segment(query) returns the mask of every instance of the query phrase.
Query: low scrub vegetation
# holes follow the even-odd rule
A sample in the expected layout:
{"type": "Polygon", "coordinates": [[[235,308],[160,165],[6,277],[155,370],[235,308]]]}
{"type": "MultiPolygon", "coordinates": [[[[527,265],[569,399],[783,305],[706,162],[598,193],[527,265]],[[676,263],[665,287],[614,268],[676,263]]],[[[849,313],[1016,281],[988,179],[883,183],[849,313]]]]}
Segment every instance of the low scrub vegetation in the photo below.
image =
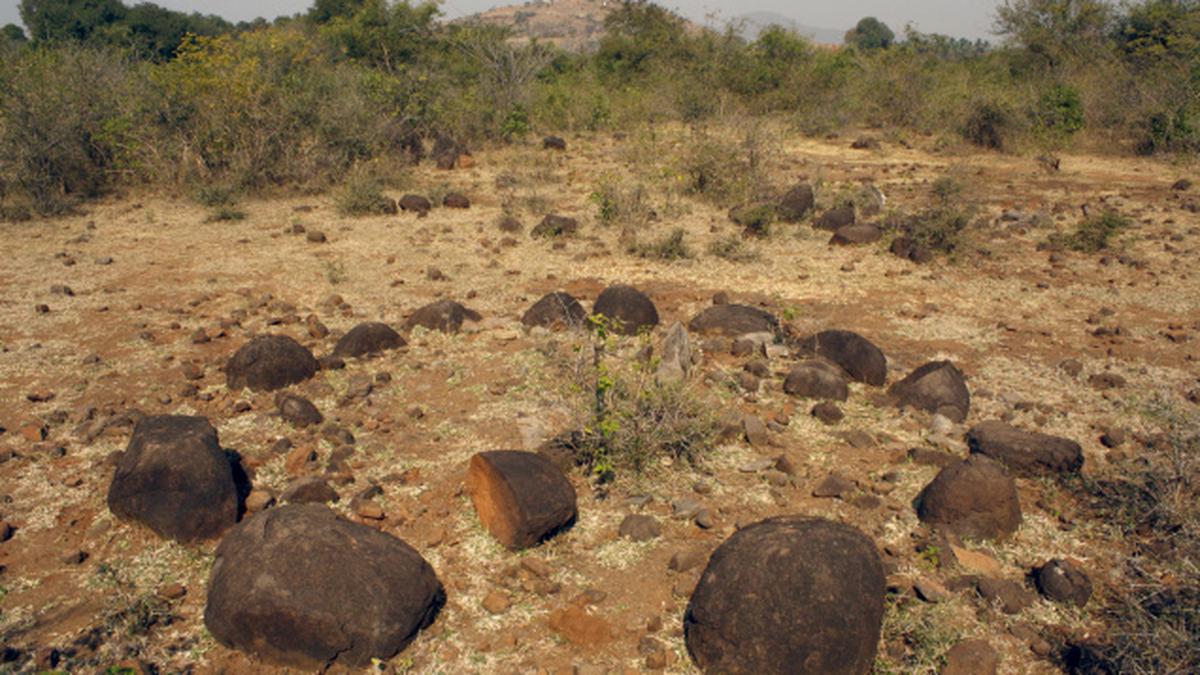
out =
{"type": "Polygon", "coordinates": [[[772,147],[749,123],[745,137],[731,142],[706,136],[703,124],[714,117],[780,115],[798,129],[822,134],[850,124],[957,137],[984,148],[1052,150],[1083,140],[1145,153],[1200,151],[1200,79],[1194,65],[1200,57],[1200,8],[1194,3],[1147,0],[1117,6],[1100,0],[1003,2],[997,11],[998,46],[909,31],[900,37],[875,20],[859,23],[840,50],[819,49],[791,31],[773,26],[749,41],[734,31],[690,30],[683,20],[651,2],[628,1],[610,14],[596,50],[576,54],[510,40],[505,28],[467,23],[439,24],[436,4],[376,1],[316,3],[305,16],[233,25],[215,18],[105,0],[103,12],[39,12],[49,0],[22,2],[30,36],[14,25],[0,31],[0,196],[4,212],[60,213],[115,186],[145,181],[170,184],[223,183],[252,191],[279,186],[329,187],[358,162],[414,158],[417,139],[444,136],[473,141],[520,142],[531,132],[627,129],[674,119],[698,129],[676,164],[685,191],[727,208],[754,198],[762,153],[772,147]]]}
{"type": "Polygon", "coordinates": [[[715,446],[719,429],[719,405],[687,382],[663,381],[656,376],[657,358],[628,359],[614,353],[623,345],[610,331],[604,317],[592,316],[592,342],[579,352],[579,361],[575,364],[572,390],[576,401],[581,431],[574,436],[571,445],[577,463],[602,482],[611,481],[621,472],[639,473],[661,466],[662,462],[696,463],[715,446]]]}
{"type": "Polygon", "coordinates": [[[1113,238],[1128,229],[1132,224],[1130,220],[1116,212],[1110,210],[1097,215],[1086,217],[1078,223],[1073,231],[1067,234],[1054,235],[1050,239],[1050,243],[1080,252],[1093,253],[1109,248],[1113,238]]]}

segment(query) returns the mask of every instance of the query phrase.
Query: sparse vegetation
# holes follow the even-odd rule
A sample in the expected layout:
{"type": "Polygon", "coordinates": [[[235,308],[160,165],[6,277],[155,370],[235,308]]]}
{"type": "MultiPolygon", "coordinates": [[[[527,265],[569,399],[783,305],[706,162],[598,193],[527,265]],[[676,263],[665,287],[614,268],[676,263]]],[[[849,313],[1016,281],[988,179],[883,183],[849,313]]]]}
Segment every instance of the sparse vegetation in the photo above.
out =
{"type": "Polygon", "coordinates": [[[685,242],[685,231],[681,228],[676,228],[654,241],[642,243],[634,243],[630,248],[630,252],[640,257],[668,261],[692,258],[693,254],[685,242]]]}
{"type": "Polygon", "coordinates": [[[1109,248],[1113,238],[1130,228],[1132,224],[1129,219],[1112,210],[1108,210],[1100,214],[1084,218],[1076,226],[1073,232],[1065,235],[1052,235],[1050,239],[1051,243],[1076,251],[1088,253],[1094,253],[1109,248]]]}
{"type": "Polygon", "coordinates": [[[662,461],[692,463],[699,461],[714,445],[718,430],[718,412],[714,403],[687,382],[662,382],[655,375],[657,360],[629,360],[614,353],[620,346],[616,337],[609,331],[605,317],[593,315],[590,320],[594,328],[592,342],[579,352],[572,387],[577,397],[581,431],[572,446],[577,463],[602,482],[611,481],[622,471],[642,472],[661,465],[662,461]]]}
{"type": "Polygon", "coordinates": [[[758,258],[757,252],[748,244],[744,238],[738,235],[729,235],[712,240],[707,250],[710,255],[733,262],[751,262],[758,258]]]}
{"type": "Polygon", "coordinates": [[[1115,585],[1101,612],[1107,626],[1103,640],[1077,649],[1076,658],[1087,659],[1111,672],[1150,673],[1186,673],[1200,668],[1200,420],[1193,410],[1183,411],[1164,398],[1155,398],[1144,413],[1158,428],[1135,465],[1108,471],[1097,477],[1083,479],[1086,495],[1097,519],[1114,528],[1114,538],[1129,546],[1129,554],[1119,571],[1123,581],[1115,585]]]}
{"type": "Polygon", "coordinates": [[[335,197],[335,206],[340,214],[350,216],[378,215],[388,213],[395,210],[394,202],[382,193],[382,182],[375,176],[366,171],[359,170],[352,173],[335,197]]]}

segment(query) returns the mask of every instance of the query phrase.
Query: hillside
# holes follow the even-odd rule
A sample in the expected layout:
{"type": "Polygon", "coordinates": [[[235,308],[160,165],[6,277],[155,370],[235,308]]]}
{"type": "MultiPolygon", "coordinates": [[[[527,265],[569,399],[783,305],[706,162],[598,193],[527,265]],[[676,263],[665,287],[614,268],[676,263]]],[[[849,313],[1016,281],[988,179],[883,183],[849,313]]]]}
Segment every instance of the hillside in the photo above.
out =
{"type": "Polygon", "coordinates": [[[605,17],[619,4],[608,0],[535,0],[523,4],[500,7],[459,19],[459,21],[478,21],[486,24],[511,26],[515,36],[526,39],[534,38],[571,51],[583,50],[596,43],[603,30],[605,17]]]}

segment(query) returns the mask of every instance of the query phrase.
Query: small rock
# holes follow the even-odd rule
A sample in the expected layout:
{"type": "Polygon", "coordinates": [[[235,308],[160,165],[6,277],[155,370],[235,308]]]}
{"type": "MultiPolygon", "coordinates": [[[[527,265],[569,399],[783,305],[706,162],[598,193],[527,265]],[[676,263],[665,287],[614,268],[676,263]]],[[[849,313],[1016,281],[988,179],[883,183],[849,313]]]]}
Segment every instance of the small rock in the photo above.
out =
{"type": "Polygon", "coordinates": [[[994,648],[984,640],[974,639],[967,639],[956,644],[948,650],[945,657],[946,662],[939,675],[996,675],[1000,658],[994,648]]]}
{"type": "Polygon", "coordinates": [[[851,481],[837,474],[831,474],[820,481],[812,492],[812,496],[820,498],[839,498],[855,489],[855,484],[851,481]]]}
{"type": "Polygon", "coordinates": [[[509,608],[511,603],[507,595],[499,591],[491,591],[486,595],[481,604],[484,609],[494,615],[504,614],[509,608]]]}
{"type": "Polygon", "coordinates": [[[630,514],[623,519],[619,527],[619,536],[637,542],[644,542],[661,536],[662,528],[658,521],[652,516],[640,514],[630,514]]]}

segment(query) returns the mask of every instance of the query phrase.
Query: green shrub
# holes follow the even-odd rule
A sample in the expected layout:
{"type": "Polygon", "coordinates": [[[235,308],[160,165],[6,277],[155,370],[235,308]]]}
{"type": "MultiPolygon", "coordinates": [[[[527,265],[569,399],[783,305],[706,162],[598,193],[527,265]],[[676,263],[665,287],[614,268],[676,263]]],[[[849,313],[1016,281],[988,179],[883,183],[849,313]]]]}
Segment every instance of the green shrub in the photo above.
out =
{"type": "Polygon", "coordinates": [[[1011,121],[1008,112],[997,104],[992,102],[981,102],[974,105],[969,112],[963,127],[963,137],[969,142],[977,146],[989,149],[1000,150],[1005,149],[1011,121]]]}
{"type": "Polygon", "coordinates": [[[139,142],[134,121],[137,106],[143,99],[138,93],[127,63],[111,52],[79,47],[57,49],[28,49],[0,60],[0,181],[12,186],[6,190],[28,203],[31,210],[41,214],[59,214],[69,210],[80,201],[100,195],[123,176],[137,171],[135,156],[139,142]]]}
{"type": "Polygon", "coordinates": [[[1061,136],[1071,136],[1084,128],[1085,120],[1083,105],[1079,92],[1075,88],[1065,85],[1057,85],[1042,95],[1034,114],[1036,125],[1044,132],[1061,136]]]}
{"type": "Polygon", "coordinates": [[[659,466],[663,459],[695,464],[714,447],[719,431],[718,406],[699,389],[686,382],[663,382],[656,377],[657,361],[625,358],[612,353],[619,346],[604,317],[593,316],[592,348],[579,351],[580,361],[576,364],[573,390],[577,397],[581,431],[574,436],[569,448],[578,463],[600,481],[612,481],[620,471],[639,473],[659,466]]]}
{"type": "Polygon", "coordinates": [[[642,244],[636,244],[631,247],[631,252],[640,257],[667,261],[685,259],[694,257],[684,240],[685,232],[682,228],[676,228],[658,240],[642,244]]]}
{"type": "Polygon", "coordinates": [[[219,183],[198,186],[193,193],[194,200],[203,206],[211,208],[227,207],[236,203],[239,198],[239,191],[231,185],[219,183]]]}
{"type": "Polygon", "coordinates": [[[736,235],[730,235],[715,239],[709,243],[707,250],[710,255],[733,262],[750,262],[758,259],[758,253],[751,248],[742,236],[736,235]]]}
{"type": "Polygon", "coordinates": [[[355,171],[350,174],[345,183],[335,197],[335,206],[340,214],[350,216],[361,216],[386,214],[394,210],[394,202],[382,193],[382,182],[375,176],[365,171],[355,171]]]}
{"type": "Polygon", "coordinates": [[[1108,248],[1113,237],[1128,229],[1132,224],[1130,220],[1116,212],[1110,210],[1098,215],[1087,217],[1077,224],[1074,231],[1066,235],[1055,235],[1051,237],[1051,243],[1063,246],[1072,250],[1091,253],[1097,252],[1108,248]]]}
{"type": "Polygon", "coordinates": [[[777,219],[777,210],[774,204],[752,204],[735,208],[730,211],[730,219],[735,223],[743,227],[747,233],[760,237],[770,236],[771,226],[777,219]]]}

